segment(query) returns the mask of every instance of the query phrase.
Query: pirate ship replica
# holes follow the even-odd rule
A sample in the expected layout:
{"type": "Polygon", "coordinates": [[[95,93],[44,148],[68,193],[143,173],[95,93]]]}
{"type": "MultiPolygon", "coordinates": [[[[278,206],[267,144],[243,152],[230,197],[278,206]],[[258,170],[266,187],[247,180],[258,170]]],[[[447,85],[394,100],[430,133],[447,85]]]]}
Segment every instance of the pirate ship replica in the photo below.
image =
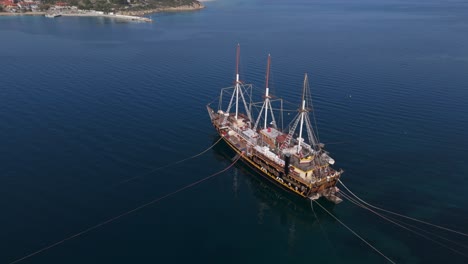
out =
{"type": "Polygon", "coordinates": [[[305,74],[301,103],[296,116],[291,123],[287,132],[283,132],[281,128],[277,127],[272,102],[279,99],[275,99],[270,95],[269,80],[271,59],[268,55],[265,91],[262,103],[252,103],[252,85],[241,82],[239,78],[239,64],[240,48],[238,44],[236,63],[236,78],[234,86],[221,89],[218,108],[216,112],[208,103],[207,108],[212,123],[218,133],[229,146],[239,155],[241,160],[258,172],[258,174],[285,190],[307,199],[315,200],[324,197],[335,203],[339,203],[343,200],[336,195],[339,191],[336,185],[343,171],[336,170],[331,167],[335,162],[324,149],[324,145],[318,141],[309,116],[313,109],[307,74],[305,74]],[[252,116],[252,108],[255,105],[261,106],[256,119],[252,116]],[[227,108],[223,110],[223,102],[227,102],[226,94],[229,102],[227,108]],[[244,112],[240,111],[239,106],[243,107],[244,112]]]}

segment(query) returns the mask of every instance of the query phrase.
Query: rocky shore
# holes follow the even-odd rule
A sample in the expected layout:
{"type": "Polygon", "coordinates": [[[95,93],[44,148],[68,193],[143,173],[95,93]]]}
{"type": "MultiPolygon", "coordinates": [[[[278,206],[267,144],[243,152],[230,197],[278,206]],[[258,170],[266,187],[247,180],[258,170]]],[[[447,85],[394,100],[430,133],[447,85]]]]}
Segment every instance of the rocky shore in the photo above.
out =
{"type": "Polygon", "coordinates": [[[39,16],[37,15],[42,16],[46,14],[46,12],[30,12],[18,13],[4,12],[0,12],[0,16],[39,16]]]}
{"type": "Polygon", "coordinates": [[[117,12],[118,14],[125,15],[137,16],[141,16],[154,13],[163,12],[174,12],[193,11],[200,10],[206,7],[202,4],[198,2],[191,5],[186,5],[175,7],[165,7],[150,9],[141,10],[121,11],[117,12]]]}
{"type": "MultiPolygon", "coordinates": [[[[114,14],[92,14],[87,11],[86,14],[65,12],[61,11],[56,13],[60,14],[64,16],[101,16],[106,17],[125,16],[132,16],[143,17],[144,15],[161,12],[175,12],[194,11],[203,9],[205,7],[202,3],[198,2],[197,3],[175,7],[169,7],[151,8],[139,10],[122,10],[118,11],[114,14]]],[[[7,12],[0,12],[0,16],[31,16],[44,15],[49,12],[19,12],[15,13],[7,12]]]]}

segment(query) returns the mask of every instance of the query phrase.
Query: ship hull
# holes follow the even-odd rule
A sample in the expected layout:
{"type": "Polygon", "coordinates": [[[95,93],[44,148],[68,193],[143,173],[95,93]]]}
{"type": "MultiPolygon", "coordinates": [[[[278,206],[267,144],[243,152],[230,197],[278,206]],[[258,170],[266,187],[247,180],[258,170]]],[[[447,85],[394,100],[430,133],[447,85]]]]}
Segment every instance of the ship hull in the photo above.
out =
{"type": "Polygon", "coordinates": [[[252,159],[247,156],[242,154],[242,152],[233,146],[226,138],[221,135],[218,135],[223,138],[223,140],[229,147],[232,150],[238,155],[240,155],[240,160],[250,168],[256,172],[259,176],[271,183],[272,183],[283,190],[296,196],[296,197],[300,197],[304,199],[310,199],[306,196],[305,196],[286,187],[278,181],[273,178],[264,172],[259,165],[255,163],[252,159]]]}
{"type": "MultiPolygon", "coordinates": [[[[321,195],[314,199],[308,196],[307,197],[307,192],[303,192],[295,190],[295,189],[280,179],[269,173],[263,167],[256,163],[253,159],[256,156],[250,157],[246,155],[229,141],[225,136],[220,133],[217,133],[229,147],[232,150],[238,155],[240,156],[240,160],[253,170],[262,178],[273,184],[279,188],[289,193],[306,200],[313,200],[318,199],[321,195]]],[[[322,186],[321,190],[332,188],[336,186],[338,178],[335,180],[331,181],[327,184],[322,186]]]]}

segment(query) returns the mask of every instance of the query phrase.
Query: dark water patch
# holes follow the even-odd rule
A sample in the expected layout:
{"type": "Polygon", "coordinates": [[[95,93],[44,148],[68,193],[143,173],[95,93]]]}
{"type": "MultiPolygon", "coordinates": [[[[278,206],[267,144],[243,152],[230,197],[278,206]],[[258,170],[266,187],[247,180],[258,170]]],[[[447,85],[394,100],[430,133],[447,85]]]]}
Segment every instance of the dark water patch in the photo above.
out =
{"type": "MultiPolygon", "coordinates": [[[[364,199],[381,206],[439,224],[462,229],[467,221],[465,165],[466,155],[466,82],[466,6],[464,2],[418,1],[282,1],[218,1],[206,3],[208,8],[200,12],[175,14],[164,13],[150,15],[156,22],[151,24],[123,23],[105,19],[81,18],[1,17],[2,47],[0,51],[0,110],[1,164],[0,205],[4,208],[0,232],[3,262],[7,262],[224,168],[232,157],[225,145],[177,166],[145,175],[153,169],[201,152],[217,140],[204,106],[215,99],[221,87],[232,85],[235,79],[235,44],[241,43],[241,80],[254,83],[257,95],[264,93],[266,56],[272,54],[271,88],[275,95],[285,98],[289,109],[296,109],[299,103],[304,72],[309,74],[320,137],[337,162],[336,167],[344,169],[343,182],[364,199]],[[137,178],[124,184],[118,184],[133,177],[137,178]]],[[[207,183],[31,258],[30,263],[149,262],[156,260],[168,262],[276,262],[299,263],[313,259],[322,262],[376,263],[383,260],[318,208],[319,225],[308,204],[301,204],[268,184],[258,180],[245,166],[237,165],[233,169],[207,183]],[[321,228],[325,229],[332,245],[327,243],[321,228]]],[[[456,264],[466,260],[445,249],[407,233],[346,202],[333,208],[333,213],[399,263],[434,263],[449,259],[456,264]]],[[[284,118],[289,121],[296,113],[292,112],[284,118]]]]}

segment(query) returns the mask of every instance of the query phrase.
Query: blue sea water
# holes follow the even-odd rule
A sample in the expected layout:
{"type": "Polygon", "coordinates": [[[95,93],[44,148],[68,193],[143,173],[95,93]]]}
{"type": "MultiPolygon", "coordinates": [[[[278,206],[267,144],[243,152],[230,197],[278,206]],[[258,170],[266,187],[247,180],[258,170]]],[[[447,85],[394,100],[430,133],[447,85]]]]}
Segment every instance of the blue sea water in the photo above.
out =
{"type": "MultiPolygon", "coordinates": [[[[468,1],[414,0],[409,1],[269,0],[219,0],[206,3],[207,8],[199,12],[153,14],[154,23],[126,23],[110,19],[88,18],[0,17],[0,263],[8,263],[225,168],[231,163],[232,154],[222,143],[202,156],[163,170],[148,174],[153,169],[198,153],[218,140],[206,112],[205,105],[217,97],[221,88],[231,85],[234,79],[236,43],[242,46],[241,79],[263,88],[267,53],[273,54],[271,88],[275,94],[293,103],[298,102],[304,71],[309,73],[320,139],[336,160],[336,167],[346,170],[342,180],[360,197],[379,206],[438,224],[468,232],[468,138],[468,1]],[[122,183],[133,176],[138,179],[122,183]]],[[[241,163],[211,180],[28,258],[23,263],[364,263],[385,263],[385,259],[373,251],[332,218],[315,206],[316,217],[309,204],[300,202],[258,178],[241,163]]],[[[397,263],[467,263],[468,258],[400,228],[346,201],[332,209],[337,217],[397,263]]],[[[438,239],[442,243],[468,256],[468,248],[438,239]]],[[[465,245],[467,238],[438,232],[465,245]]]]}

